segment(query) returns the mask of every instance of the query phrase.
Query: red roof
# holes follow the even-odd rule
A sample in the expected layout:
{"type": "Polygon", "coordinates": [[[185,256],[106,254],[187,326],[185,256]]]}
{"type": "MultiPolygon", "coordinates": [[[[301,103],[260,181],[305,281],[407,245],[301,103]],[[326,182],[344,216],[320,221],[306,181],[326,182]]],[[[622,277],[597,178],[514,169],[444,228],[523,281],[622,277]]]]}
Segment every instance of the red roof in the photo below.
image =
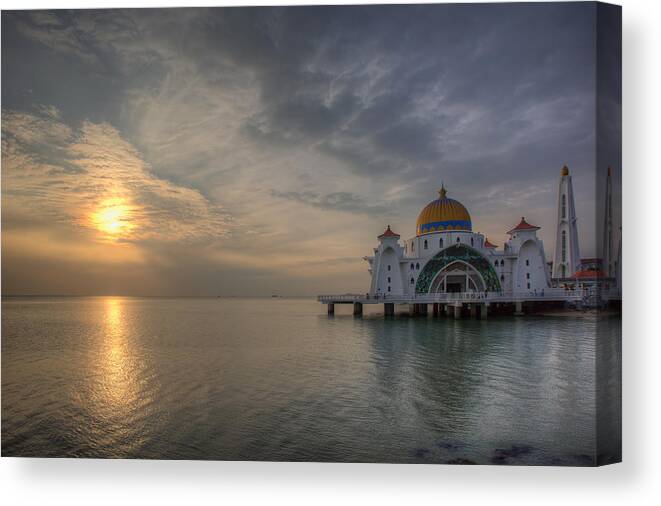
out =
{"type": "Polygon", "coordinates": [[[391,230],[390,226],[388,224],[387,228],[384,233],[377,237],[380,239],[384,237],[395,237],[399,238],[400,236],[399,234],[395,233],[391,230]]]}
{"type": "Polygon", "coordinates": [[[484,246],[487,248],[497,248],[497,245],[493,244],[486,238],[485,241],[484,246]]]}
{"type": "Polygon", "coordinates": [[[605,272],[600,270],[581,270],[574,274],[573,278],[584,279],[589,279],[606,278],[607,276],[605,272]]]}
{"type": "Polygon", "coordinates": [[[512,234],[512,233],[517,231],[532,230],[537,230],[541,228],[530,224],[526,222],[524,217],[522,217],[520,223],[514,228],[507,232],[508,234],[512,234]]]}

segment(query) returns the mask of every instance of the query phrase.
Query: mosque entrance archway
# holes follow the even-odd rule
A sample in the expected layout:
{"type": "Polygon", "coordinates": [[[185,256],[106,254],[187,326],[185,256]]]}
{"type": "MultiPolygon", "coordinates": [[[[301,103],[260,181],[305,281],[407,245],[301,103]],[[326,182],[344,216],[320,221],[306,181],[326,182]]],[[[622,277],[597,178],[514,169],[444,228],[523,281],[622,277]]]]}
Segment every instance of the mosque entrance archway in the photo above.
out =
{"type": "Polygon", "coordinates": [[[474,292],[482,292],[486,290],[485,282],[479,272],[471,265],[462,261],[454,261],[438,272],[431,284],[430,293],[451,293],[474,292]]]}

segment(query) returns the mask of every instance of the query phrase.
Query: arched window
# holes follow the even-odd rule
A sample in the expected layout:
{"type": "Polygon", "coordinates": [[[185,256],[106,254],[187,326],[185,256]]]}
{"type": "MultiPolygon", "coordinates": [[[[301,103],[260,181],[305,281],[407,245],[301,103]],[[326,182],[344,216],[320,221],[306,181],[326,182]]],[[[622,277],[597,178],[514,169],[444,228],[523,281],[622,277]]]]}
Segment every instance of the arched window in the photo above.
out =
{"type": "Polygon", "coordinates": [[[415,250],[415,245],[412,241],[411,246],[412,252],[416,251],[415,250]]]}
{"type": "Polygon", "coordinates": [[[391,291],[391,287],[389,285],[387,288],[388,293],[389,292],[391,291]]]}
{"type": "Polygon", "coordinates": [[[504,266],[504,260],[501,259],[500,263],[501,267],[504,266]]]}
{"type": "Polygon", "coordinates": [[[495,260],[494,265],[497,267],[499,263],[498,260],[495,260]]]}
{"type": "Polygon", "coordinates": [[[413,285],[415,281],[414,282],[414,278],[411,278],[410,280],[410,284],[413,285]]]}
{"type": "Polygon", "coordinates": [[[420,264],[418,263],[416,263],[416,270],[419,270],[420,268],[420,264]]]}
{"type": "Polygon", "coordinates": [[[526,266],[527,266],[531,265],[529,263],[529,259],[526,259],[526,266]]]}
{"type": "Polygon", "coordinates": [[[443,238],[440,238],[439,243],[439,247],[442,248],[443,248],[443,238]]]}
{"type": "Polygon", "coordinates": [[[428,249],[428,242],[426,238],[424,241],[424,248],[425,250],[428,249]]]}
{"type": "Polygon", "coordinates": [[[410,270],[414,270],[414,265],[412,262],[410,265],[410,270]]]}
{"type": "Polygon", "coordinates": [[[562,203],[561,208],[562,215],[562,219],[565,219],[566,217],[566,196],[564,193],[561,198],[562,203]]]}
{"type": "Polygon", "coordinates": [[[474,238],[471,237],[470,243],[471,241],[471,246],[474,246],[474,238]]]}
{"type": "Polygon", "coordinates": [[[526,279],[530,279],[530,273],[526,273],[526,279]]]}
{"type": "Polygon", "coordinates": [[[388,271],[391,271],[391,265],[388,265],[387,268],[388,271]]]}
{"type": "Polygon", "coordinates": [[[461,241],[460,237],[457,237],[456,242],[458,243],[462,242],[461,241]]]}
{"type": "Polygon", "coordinates": [[[500,279],[502,281],[504,281],[505,278],[504,275],[501,274],[500,279]]]}
{"type": "Polygon", "coordinates": [[[561,234],[561,244],[562,258],[562,262],[566,262],[566,231],[563,230],[561,234]]]}
{"type": "Polygon", "coordinates": [[[387,280],[388,283],[392,282],[391,281],[391,277],[388,277],[387,280]]]}
{"type": "Polygon", "coordinates": [[[527,289],[530,289],[531,287],[530,283],[527,283],[527,289]]]}

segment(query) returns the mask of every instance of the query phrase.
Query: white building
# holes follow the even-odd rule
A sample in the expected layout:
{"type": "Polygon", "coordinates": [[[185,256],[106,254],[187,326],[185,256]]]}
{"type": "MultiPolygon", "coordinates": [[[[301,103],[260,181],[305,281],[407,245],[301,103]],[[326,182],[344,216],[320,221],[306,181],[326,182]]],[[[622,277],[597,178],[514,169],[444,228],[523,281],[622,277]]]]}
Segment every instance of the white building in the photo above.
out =
{"type": "MultiPolygon", "coordinates": [[[[561,171],[558,191],[556,241],[552,263],[546,261],[543,244],[537,236],[538,227],[530,224],[522,217],[518,225],[508,231],[510,237],[501,251],[483,235],[472,231],[472,221],[468,210],[458,201],[448,197],[444,186],[439,191],[439,198],[429,203],[418,215],[415,236],[400,244],[400,236],[387,227],[386,231],[378,237],[379,243],[372,256],[364,257],[368,263],[371,276],[370,295],[411,296],[421,294],[457,292],[480,292],[508,294],[527,292],[535,294],[552,287],[570,288],[587,275],[580,259],[579,238],[571,177],[565,165],[561,171]]],[[[604,232],[604,274],[598,275],[611,286],[619,286],[621,282],[621,245],[616,256],[612,253],[613,237],[611,172],[609,167],[606,195],[604,232]]],[[[587,270],[590,277],[597,271],[587,270]]]]}
{"type": "Polygon", "coordinates": [[[540,291],[551,286],[542,241],[536,236],[539,228],[526,222],[524,218],[508,232],[510,237],[501,251],[483,235],[472,231],[472,221],[468,210],[458,201],[448,197],[445,188],[441,187],[438,198],[427,205],[418,216],[415,236],[400,244],[400,236],[387,227],[386,231],[378,237],[379,245],[374,250],[374,255],[366,258],[372,278],[369,293],[376,295],[407,295],[446,292],[503,292],[540,291]]]}

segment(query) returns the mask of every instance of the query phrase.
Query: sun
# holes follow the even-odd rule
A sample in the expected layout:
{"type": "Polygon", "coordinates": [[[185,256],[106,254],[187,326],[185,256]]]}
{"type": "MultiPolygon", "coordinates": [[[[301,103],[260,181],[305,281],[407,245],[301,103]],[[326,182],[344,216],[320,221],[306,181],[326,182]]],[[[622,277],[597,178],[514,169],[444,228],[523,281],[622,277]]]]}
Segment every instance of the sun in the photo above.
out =
{"type": "Polygon", "coordinates": [[[102,202],[97,210],[92,215],[92,222],[95,228],[109,236],[114,237],[124,235],[133,228],[133,224],[131,220],[132,206],[128,205],[125,199],[119,198],[111,198],[102,202]]]}

